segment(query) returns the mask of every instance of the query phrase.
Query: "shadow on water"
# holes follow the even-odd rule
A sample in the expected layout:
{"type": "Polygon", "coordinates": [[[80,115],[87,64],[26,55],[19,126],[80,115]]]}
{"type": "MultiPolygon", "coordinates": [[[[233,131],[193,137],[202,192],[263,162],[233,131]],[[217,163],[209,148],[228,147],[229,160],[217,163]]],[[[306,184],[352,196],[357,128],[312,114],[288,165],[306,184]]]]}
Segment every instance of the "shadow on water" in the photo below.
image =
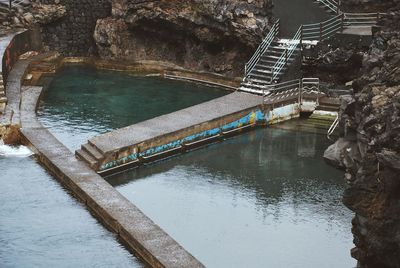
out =
{"type": "Polygon", "coordinates": [[[355,263],[350,259],[349,250],[352,246],[350,229],[351,213],[341,203],[341,196],[344,186],[342,178],[343,174],[325,164],[322,159],[322,153],[329,143],[324,136],[314,133],[306,133],[268,128],[254,131],[190,153],[145,167],[111,177],[106,179],[123,194],[157,222],[180,243],[209,267],[300,267],[350,267],[355,263]],[[310,252],[318,252],[318,257],[310,252]]]}

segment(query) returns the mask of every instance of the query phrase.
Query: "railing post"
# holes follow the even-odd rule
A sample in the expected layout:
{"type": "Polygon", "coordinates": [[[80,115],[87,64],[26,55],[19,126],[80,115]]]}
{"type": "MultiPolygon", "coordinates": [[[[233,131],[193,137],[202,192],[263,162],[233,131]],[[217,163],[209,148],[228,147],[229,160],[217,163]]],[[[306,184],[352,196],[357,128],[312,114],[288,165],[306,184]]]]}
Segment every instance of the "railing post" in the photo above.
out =
{"type": "Polygon", "coordinates": [[[322,39],[323,27],[322,23],[319,23],[320,27],[320,41],[322,41],[322,39]]]}
{"type": "Polygon", "coordinates": [[[301,26],[300,35],[300,45],[302,48],[303,36],[303,24],[301,24],[300,28],[301,26]]]}
{"type": "Polygon", "coordinates": [[[288,50],[286,47],[285,52],[285,66],[289,65],[288,64],[288,50]]]}
{"type": "Polygon", "coordinates": [[[337,14],[340,14],[340,12],[341,0],[338,1],[337,10],[337,14]]]}
{"type": "Polygon", "coordinates": [[[342,13],[341,18],[341,31],[343,32],[344,29],[345,15],[346,14],[342,13]]]}
{"type": "Polygon", "coordinates": [[[11,15],[12,9],[12,0],[9,0],[9,11],[11,15]]]}
{"type": "Polygon", "coordinates": [[[299,89],[298,98],[299,108],[299,112],[301,112],[301,108],[302,96],[301,98],[302,92],[302,79],[299,79],[299,89]]]}

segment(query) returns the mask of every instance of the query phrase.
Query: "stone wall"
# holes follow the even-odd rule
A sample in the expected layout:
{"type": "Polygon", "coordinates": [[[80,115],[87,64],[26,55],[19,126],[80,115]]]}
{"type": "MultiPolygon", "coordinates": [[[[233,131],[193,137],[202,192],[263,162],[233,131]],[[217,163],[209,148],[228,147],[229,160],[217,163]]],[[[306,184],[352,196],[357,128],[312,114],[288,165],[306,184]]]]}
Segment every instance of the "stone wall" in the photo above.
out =
{"type": "Polygon", "coordinates": [[[96,48],[93,36],[94,30],[98,19],[108,17],[111,13],[111,4],[109,0],[39,0],[40,3],[48,5],[55,4],[66,6],[66,15],[59,19],[50,23],[41,25],[43,44],[46,51],[55,50],[66,56],[86,56],[96,54],[96,48]]]}
{"type": "Polygon", "coordinates": [[[358,260],[358,267],[369,268],[400,268],[400,119],[400,4],[398,0],[398,5],[393,5],[381,23],[381,30],[376,32],[373,39],[373,43],[363,60],[361,75],[353,84],[355,95],[347,97],[343,103],[341,111],[342,137],[324,153],[327,159],[346,170],[345,177],[348,187],[345,191],[343,201],[345,205],[355,212],[352,231],[356,248],[352,249],[352,256],[358,260]]]}

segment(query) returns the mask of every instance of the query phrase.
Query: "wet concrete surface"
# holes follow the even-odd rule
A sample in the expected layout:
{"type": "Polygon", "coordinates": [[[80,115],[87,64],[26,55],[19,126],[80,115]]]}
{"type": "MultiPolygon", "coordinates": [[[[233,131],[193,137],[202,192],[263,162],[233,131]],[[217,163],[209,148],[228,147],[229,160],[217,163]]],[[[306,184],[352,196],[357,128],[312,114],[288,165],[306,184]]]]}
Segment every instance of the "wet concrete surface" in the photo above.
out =
{"type": "Polygon", "coordinates": [[[123,148],[148,140],[171,133],[219,118],[254,107],[261,105],[263,97],[241,92],[234,92],[234,93],[194,106],[172,113],[152,119],[124,128],[113,131],[96,137],[89,140],[91,144],[104,153],[111,152],[123,148]]]}

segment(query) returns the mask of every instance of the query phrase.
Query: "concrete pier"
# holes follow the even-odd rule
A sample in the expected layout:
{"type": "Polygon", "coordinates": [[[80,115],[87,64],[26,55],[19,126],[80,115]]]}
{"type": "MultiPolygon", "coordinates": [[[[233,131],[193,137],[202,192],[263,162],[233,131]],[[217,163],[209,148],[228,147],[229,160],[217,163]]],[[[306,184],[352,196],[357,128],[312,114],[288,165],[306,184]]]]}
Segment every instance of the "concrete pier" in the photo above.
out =
{"type": "Polygon", "coordinates": [[[103,173],[125,168],[156,160],[207,143],[248,127],[252,127],[265,122],[262,106],[263,97],[241,92],[235,92],[228,95],[197,105],[175,112],[142,122],[125,128],[119,129],[91,139],[76,152],[77,158],[84,160],[93,170],[103,173]]]}

